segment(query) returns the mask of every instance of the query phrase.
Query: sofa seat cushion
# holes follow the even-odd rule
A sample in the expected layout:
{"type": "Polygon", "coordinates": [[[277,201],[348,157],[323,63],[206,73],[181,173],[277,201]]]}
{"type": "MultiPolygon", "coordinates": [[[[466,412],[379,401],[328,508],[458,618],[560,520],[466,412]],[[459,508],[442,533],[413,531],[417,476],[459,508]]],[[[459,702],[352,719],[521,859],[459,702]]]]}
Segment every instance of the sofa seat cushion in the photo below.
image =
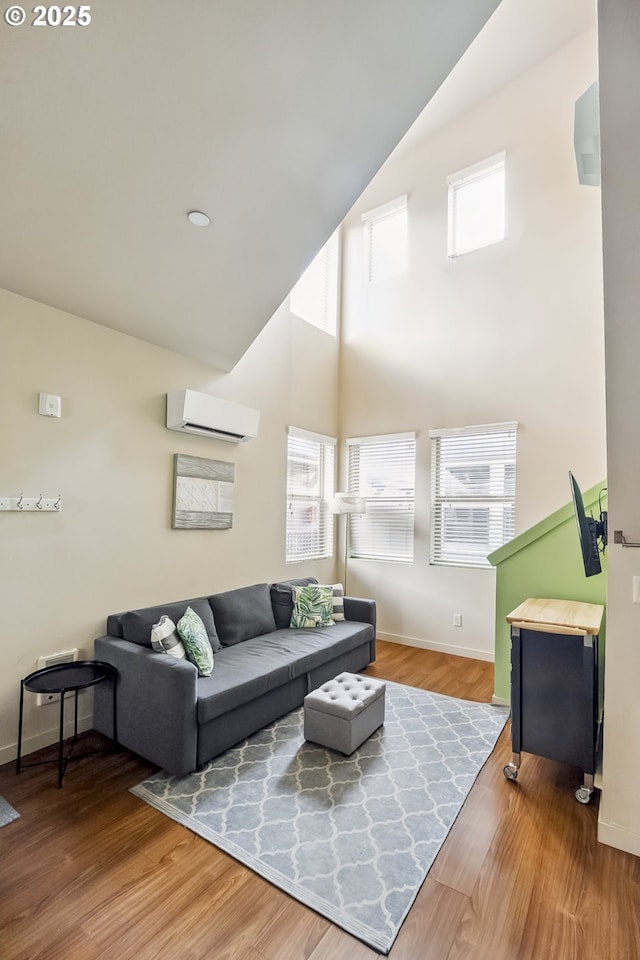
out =
{"type": "Polygon", "coordinates": [[[265,583],[244,587],[210,596],[209,601],[215,620],[217,630],[222,646],[230,646],[271,632],[276,628],[268,585],[265,583]]]}
{"type": "Polygon", "coordinates": [[[278,630],[266,635],[248,640],[229,649],[224,647],[216,656],[214,673],[209,677],[197,679],[197,701],[198,723],[205,723],[272,690],[373,639],[373,628],[368,624],[345,621],[329,627],[278,630]]]}

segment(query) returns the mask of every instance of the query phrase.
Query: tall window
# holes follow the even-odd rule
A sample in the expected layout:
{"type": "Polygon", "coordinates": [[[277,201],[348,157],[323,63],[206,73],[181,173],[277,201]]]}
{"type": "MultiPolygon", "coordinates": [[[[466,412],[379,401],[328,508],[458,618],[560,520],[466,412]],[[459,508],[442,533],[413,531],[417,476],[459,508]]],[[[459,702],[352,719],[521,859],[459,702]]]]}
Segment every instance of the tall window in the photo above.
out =
{"type": "Polygon", "coordinates": [[[289,304],[291,312],[335,337],[337,329],[339,260],[339,227],[330,238],[302,275],[290,293],[289,304]]]}
{"type": "Polygon", "coordinates": [[[329,510],[327,501],[333,497],[334,489],[335,439],[289,426],[287,459],[286,561],[292,561],[324,558],[333,556],[333,517],[329,510]]]}
{"type": "Polygon", "coordinates": [[[487,556],[514,536],[514,528],[517,423],[505,423],[450,430],[430,431],[432,466],[431,499],[431,562],[437,564],[484,567],[490,566],[487,556]]]}
{"type": "Polygon", "coordinates": [[[366,213],[362,217],[364,233],[366,278],[369,283],[386,279],[407,270],[408,264],[408,227],[407,196],[405,195],[366,213]]]}
{"type": "Polygon", "coordinates": [[[349,491],[367,499],[367,514],[352,516],[350,526],[350,556],[384,560],[413,561],[415,486],[415,433],[405,433],[385,436],[347,439],[348,453],[349,491]]]}
{"type": "Polygon", "coordinates": [[[505,154],[501,153],[448,177],[448,256],[453,257],[505,240],[505,154]]]}

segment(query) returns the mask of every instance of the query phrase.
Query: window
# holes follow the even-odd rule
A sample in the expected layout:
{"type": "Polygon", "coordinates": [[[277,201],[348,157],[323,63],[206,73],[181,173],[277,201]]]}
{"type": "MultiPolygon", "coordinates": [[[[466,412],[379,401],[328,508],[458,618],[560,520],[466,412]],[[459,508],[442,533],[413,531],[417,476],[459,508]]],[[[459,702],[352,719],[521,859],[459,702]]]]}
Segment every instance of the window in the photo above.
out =
{"type": "Polygon", "coordinates": [[[517,423],[507,423],[450,430],[431,430],[432,481],[431,488],[431,562],[438,564],[490,567],[487,556],[514,536],[515,476],[517,423]]]}
{"type": "Polygon", "coordinates": [[[370,282],[384,280],[407,270],[408,262],[408,224],[407,199],[406,195],[366,213],[362,217],[364,231],[366,280],[370,282]]]}
{"type": "Polygon", "coordinates": [[[338,298],[339,242],[339,228],[338,228],[302,275],[291,292],[289,299],[289,306],[292,313],[331,335],[336,337],[337,325],[338,298]]]}
{"type": "Polygon", "coordinates": [[[457,173],[447,178],[449,219],[448,228],[448,256],[453,257],[505,240],[505,154],[502,153],[457,173]]]}
{"type": "Polygon", "coordinates": [[[350,524],[350,556],[371,559],[405,561],[413,561],[415,484],[415,433],[351,439],[347,441],[349,457],[349,491],[367,499],[367,514],[352,516],[350,524]]]}
{"type": "Polygon", "coordinates": [[[324,558],[333,556],[333,537],[334,523],[327,501],[333,497],[334,487],[335,439],[290,427],[288,435],[287,466],[286,561],[292,561],[324,558]]]}

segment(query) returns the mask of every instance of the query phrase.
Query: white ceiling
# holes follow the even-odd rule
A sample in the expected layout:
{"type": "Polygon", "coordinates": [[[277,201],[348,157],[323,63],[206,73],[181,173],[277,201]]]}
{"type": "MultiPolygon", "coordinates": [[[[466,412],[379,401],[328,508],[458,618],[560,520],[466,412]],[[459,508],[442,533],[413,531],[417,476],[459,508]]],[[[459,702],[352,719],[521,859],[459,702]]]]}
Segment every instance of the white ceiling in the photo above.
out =
{"type": "MultiPolygon", "coordinates": [[[[111,0],[91,6],[92,23],[86,27],[0,26],[1,141],[0,214],[0,286],[228,370],[238,360],[445,78],[499,0],[252,0],[111,0]],[[208,228],[191,227],[185,216],[192,208],[206,211],[213,221],[208,228]]],[[[595,0],[505,0],[470,52],[472,89],[480,93],[476,62],[489,86],[522,63],[531,46],[557,48],[590,25],[584,11],[593,11],[595,0]]],[[[443,112],[417,123],[410,136],[423,136],[433,123],[463,108],[470,91],[462,61],[459,85],[453,76],[432,104],[443,112]]]]}

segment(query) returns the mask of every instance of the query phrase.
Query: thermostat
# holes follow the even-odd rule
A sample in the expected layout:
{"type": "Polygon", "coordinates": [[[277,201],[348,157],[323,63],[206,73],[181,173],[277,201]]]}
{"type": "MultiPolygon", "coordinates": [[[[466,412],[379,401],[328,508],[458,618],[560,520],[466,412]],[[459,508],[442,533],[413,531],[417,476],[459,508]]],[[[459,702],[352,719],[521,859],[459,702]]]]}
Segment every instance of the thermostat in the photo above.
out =
{"type": "Polygon", "coordinates": [[[60,418],[61,416],[61,398],[60,396],[43,393],[39,393],[39,414],[45,416],[60,418]]]}

